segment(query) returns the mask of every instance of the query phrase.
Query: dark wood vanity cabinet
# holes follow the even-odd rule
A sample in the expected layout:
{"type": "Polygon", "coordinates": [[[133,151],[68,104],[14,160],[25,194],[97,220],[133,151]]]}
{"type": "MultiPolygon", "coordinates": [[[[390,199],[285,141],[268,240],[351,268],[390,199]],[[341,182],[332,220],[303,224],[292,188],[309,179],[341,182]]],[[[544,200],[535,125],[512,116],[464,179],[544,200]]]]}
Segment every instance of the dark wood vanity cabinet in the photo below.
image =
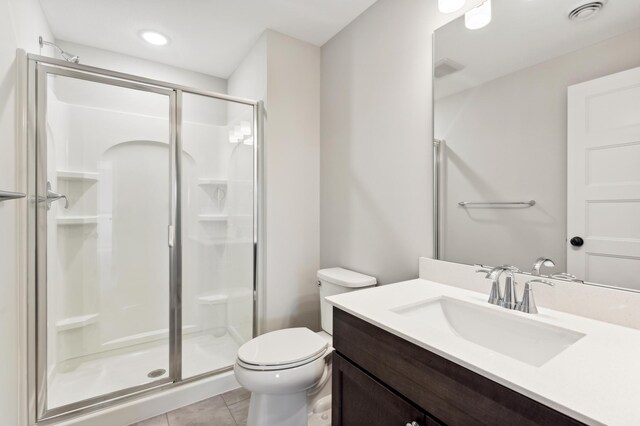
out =
{"type": "Polygon", "coordinates": [[[336,350],[333,366],[332,411],[332,426],[446,425],[453,426],[493,425],[548,426],[581,425],[584,424],[463,367],[334,307],[333,343],[336,350]]]}
{"type": "Polygon", "coordinates": [[[365,372],[338,354],[335,354],[333,362],[333,375],[334,385],[332,399],[334,417],[331,424],[346,425],[365,425],[369,426],[404,425],[414,423],[421,426],[428,425],[436,426],[441,424],[431,418],[423,411],[373,378],[365,372]]]}

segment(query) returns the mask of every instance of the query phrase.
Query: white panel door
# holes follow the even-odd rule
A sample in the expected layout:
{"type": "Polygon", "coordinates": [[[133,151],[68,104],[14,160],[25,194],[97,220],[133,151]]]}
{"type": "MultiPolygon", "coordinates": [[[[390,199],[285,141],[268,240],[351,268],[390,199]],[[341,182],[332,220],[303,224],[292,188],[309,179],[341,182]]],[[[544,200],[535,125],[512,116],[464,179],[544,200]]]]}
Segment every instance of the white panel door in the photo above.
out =
{"type": "Polygon", "coordinates": [[[569,87],[568,92],[568,230],[567,247],[568,272],[588,281],[640,290],[640,67],[569,87]]]}

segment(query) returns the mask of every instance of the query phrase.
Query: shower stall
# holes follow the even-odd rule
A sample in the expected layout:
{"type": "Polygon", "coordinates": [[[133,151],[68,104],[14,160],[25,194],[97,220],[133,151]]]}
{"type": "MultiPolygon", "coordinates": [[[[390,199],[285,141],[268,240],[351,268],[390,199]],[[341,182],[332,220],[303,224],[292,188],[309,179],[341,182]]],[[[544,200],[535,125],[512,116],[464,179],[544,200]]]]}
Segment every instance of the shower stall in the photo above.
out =
{"type": "Polygon", "coordinates": [[[237,347],[257,334],[259,283],[257,270],[262,103],[34,55],[28,55],[27,115],[29,222],[29,390],[34,422],[111,405],[140,394],[228,371],[234,363],[237,347]]]}

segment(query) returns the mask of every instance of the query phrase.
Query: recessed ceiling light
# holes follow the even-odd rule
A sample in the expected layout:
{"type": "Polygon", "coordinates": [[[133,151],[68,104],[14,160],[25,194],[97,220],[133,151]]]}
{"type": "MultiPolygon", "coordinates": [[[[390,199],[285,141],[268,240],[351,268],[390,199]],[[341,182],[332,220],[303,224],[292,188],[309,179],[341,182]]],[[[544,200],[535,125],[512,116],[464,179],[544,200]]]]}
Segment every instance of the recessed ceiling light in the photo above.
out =
{"type": "Polygon", "coordinates": [[[140,32],[139,34],[142,39],[151,44],[157,46],[162,46],[167,45],[169,41],[168,37],[158,32],[154,31],[145,30],[140,32]]]}

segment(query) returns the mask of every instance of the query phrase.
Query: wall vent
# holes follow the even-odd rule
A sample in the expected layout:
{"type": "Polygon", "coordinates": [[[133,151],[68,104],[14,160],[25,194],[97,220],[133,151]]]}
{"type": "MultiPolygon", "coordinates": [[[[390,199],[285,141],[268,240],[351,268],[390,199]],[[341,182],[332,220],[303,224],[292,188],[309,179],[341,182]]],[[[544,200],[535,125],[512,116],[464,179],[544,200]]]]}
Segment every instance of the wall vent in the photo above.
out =
{"type": "Polygon", "coordinates": [[[605,5],[606,1],[592,1],[578,6],[571,11],[568,16],[569,19],[575,21],[584,21],[589,19],[595,16],[605,5]]]}
{"type": "Polygon", "coordinates": [[[451,60],[447,58],[444,58],[436,63],[434,69],[434,78],[441,78],[459,71],[464,69],[464,66],[451,60]]]}

